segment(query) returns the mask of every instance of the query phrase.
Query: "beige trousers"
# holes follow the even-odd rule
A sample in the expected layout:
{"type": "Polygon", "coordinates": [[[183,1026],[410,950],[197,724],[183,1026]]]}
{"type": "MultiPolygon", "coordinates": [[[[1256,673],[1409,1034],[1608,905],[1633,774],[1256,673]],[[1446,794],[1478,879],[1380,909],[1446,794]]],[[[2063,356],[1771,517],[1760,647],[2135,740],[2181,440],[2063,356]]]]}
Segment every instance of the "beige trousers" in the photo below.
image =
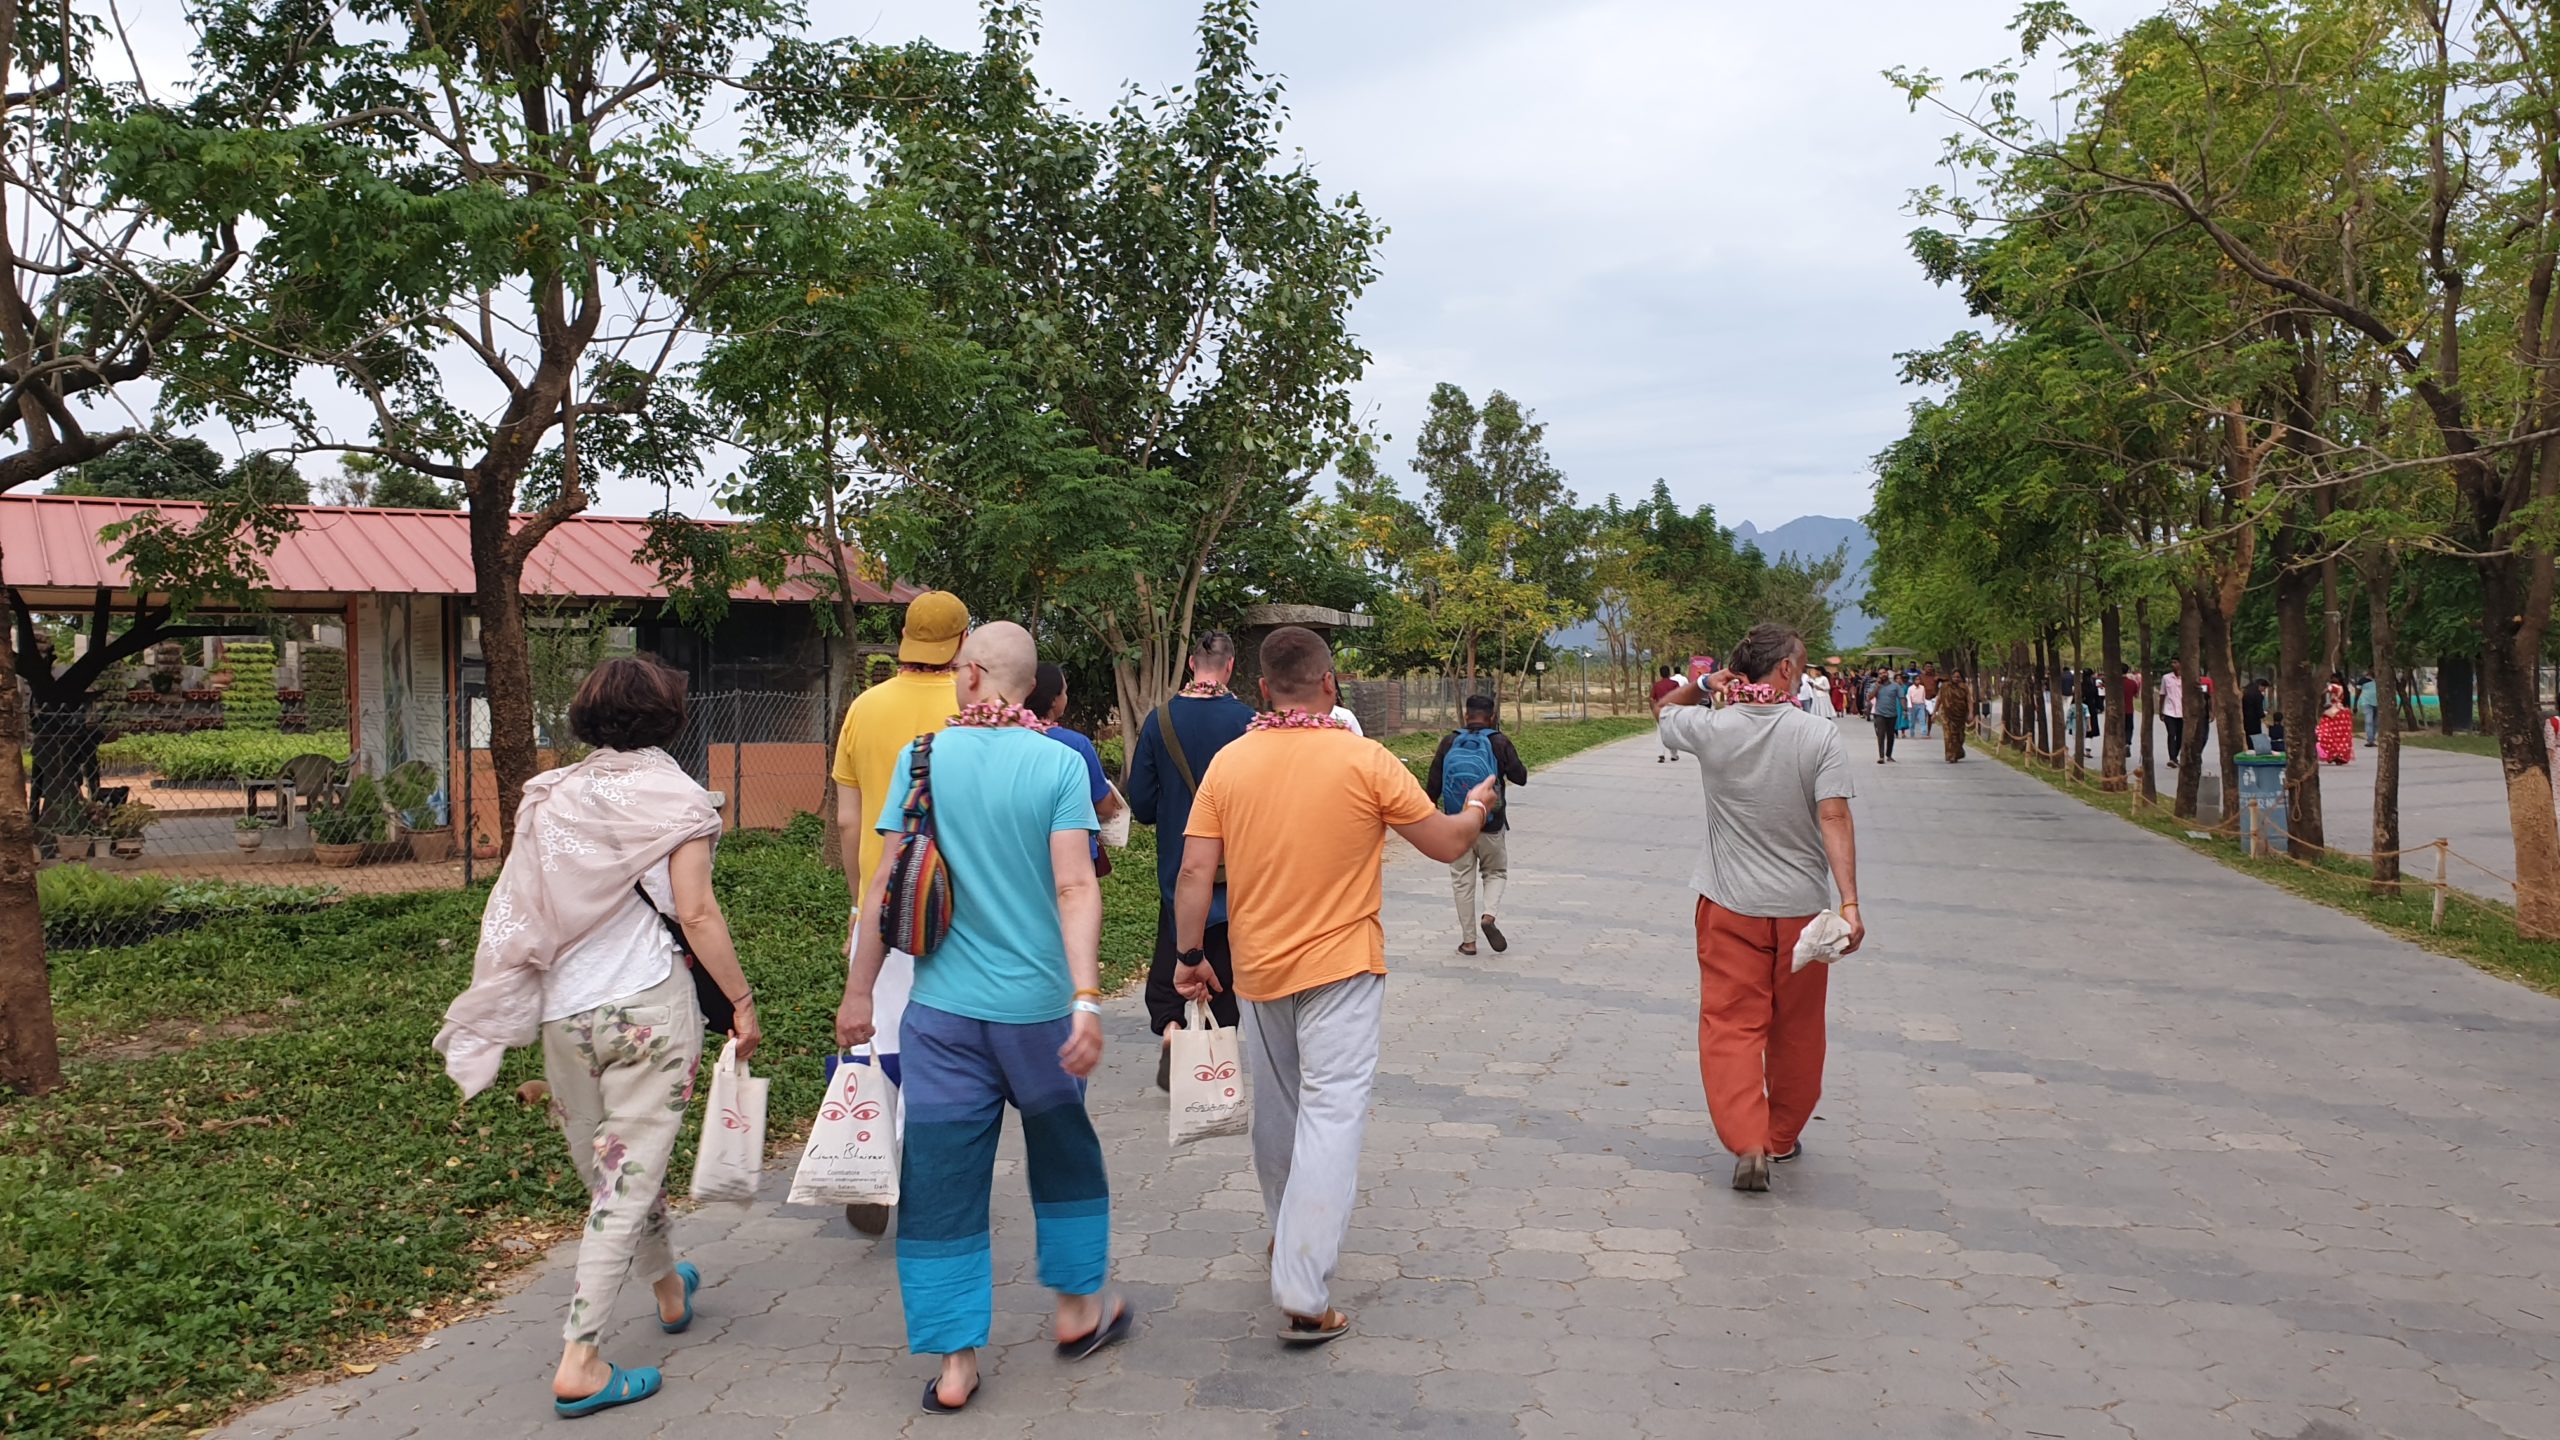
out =
{"type": "Polygon", "coordinates": [[[1507,831],[1480,834],[1467,853],[1452,862],[1450,870],[1462,944],[1474,944],[1479,940],[1481,916],[1499,916],[1500,899],[1507,880],[1507,831]]]}
{"type": "Polygon", "coordinates": [[[563,1130],[573,1163],[592,1198],[575,1268],[576,1286],[562,1333],[569,1343],[596,1345],[626,1278],[636,1271],[651,1284],[675,1269],[667,1209],[668,1169],[693,1091],[705,1033],[688,971],[678,962],[666,980],[642,993],[541,1026],[543,1054],[555,1118],[563,1130]]]}

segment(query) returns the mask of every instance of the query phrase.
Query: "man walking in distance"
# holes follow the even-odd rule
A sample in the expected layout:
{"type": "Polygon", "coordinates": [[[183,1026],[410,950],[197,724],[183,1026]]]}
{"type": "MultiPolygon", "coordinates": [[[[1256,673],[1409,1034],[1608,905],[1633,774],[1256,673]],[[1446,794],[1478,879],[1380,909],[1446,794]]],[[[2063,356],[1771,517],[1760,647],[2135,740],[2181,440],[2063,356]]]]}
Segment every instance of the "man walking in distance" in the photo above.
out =
{"type": "Polygon", "coordinates": [[[1405,766],[1379,745],[1358,741],[1328,715],[1338,696],[1330,651],[1314,631],[1292,626],[1273,630],[1259,649],[1265,713],[1210,766],[1190,815],[1176,898],[1181,994],[1204,998],[1225,988],[1201,947],[1220,863],[1228,864],[1235,936],[1234,989],[1245,1003],[1243,1044],[1253,1077],[1252,1148],[1273,1238],[1272,1295],[1284,1315],[1283,1342],[1316,1344],[1346,1333],[1350,1319],[1329,1305],[1328,1286],[1357,1196],[1357,1165],[1378,1055],[1385,970],[1381,870],[1385,832],[1392,827],[1424,854],[1446,864],[1469,851],[1494,803],[1497,780],[1489,776],[1466,796],[1457,815],[1442,814],[1405,766]]]}
{"type": "Polygon", "coordinates": [[[2159,682],[2160,691],[2159,708],[2166,731],[2168,752],[2167,767],[2174,768],[2179,765],[2183,746],[2185,688],[2181,660],[2172,659],[2159,682]]]}
{"type": "MultiPolygon", "coordinates": [[[[1103,1295],[1109,1260],[1109,1198],[1103,1153],[1085,1105],[1085,1082],[1103,1057],[1098,958],[1102,905],[1089,845],[1097,824],[1082,760],[1035,729],[1042,722],[1019,704],[1035,684],[1034,642],[1021,626],[996,621],[971,635],[959,654],[956,694],[964,706],[935,736],[903,746],[873,826],[884,835],[900,831],[920,745],[936,842],[957,883],[950,928],[917,972],[906,1020],[903,1102],[907,1112],[896,1267],[911,1352],[942,1357],[940,1376],[922,1395],[926,1414],[964,1409],[980,1383],[975,1353],[988,1343],[994,1305],[989,1199],[1006,1104],[1020,1112],[1041,1283],[1056,1294],[1055,1342],[1062,1359],[1081,1359],[1129,1333],[1130,1305],[1103,1295]]],[[[872,985],[888,954],[881,928],[861,931],[834,1028],[839,1046],[861,1045],[876,1033],[872,985]]],[[[880,913],[894,858],[866,877],[866,912],[880,913]]]]}
{"type": "Polygon", "coordinates": [[[1804,665],[1803,641],[1787,627],[1764,623],[1754,628],[1708,685],[1733,703],[1709,710],[1706,690],[1687,682],[1656,709],[1663,742],[1698,756],[1705,797],[1705,838],[1693,876],[1701,986],[1700,1055],[1707,1102],[1720,1140],[1738,1157],[1731,1181],[1736,1190],[1766,1191],[1772,1164],[1801,1156],[1800,1132],[1812,1115],[1822,1086],[1828,965],[1791,966],[1799,932],[1830,903],[1835,881],[1852,953],[1865,937],[1857,897],[1851,784],[1838,728],[1790,705],[1804,665]]]}
{"type": "MultiPolygon", "coordinates": [[[[884,846],[875,824],[881,797],[898,777],[897,756],[917,737],[938,732],[959,707],[954,684],[954,661],[971,622],[966,606],[949,592],[933,591],[918,596],[907,606],[896,674],[856,696],[837,740],[831,773],[838,787],[838,824],[846,845],[855,847],[848,876],[857,904],[849,923],[848,958],[855,950],[865,921],[876,922],[876,915],[859,907],[866,883],[879,866],[884,846]]],[[[874,1050],[892,1083],[900,1082],[901,1025],[915,974],[914,958],[902,951],[888,950],[872,997],[877,1031],[874,1050]]],[[[846,1206],[846,1218],[856,1231],[873,1237],[885,1233],[890,1213],[886,1206],[846,1206]]]]}
{"type": "MultiPolygon", "coordinates": [[[[1151,1028],[1160,1041],[1156,1083],[1160,1089],[1170,1089],[1170,1029],[1182,1026],[1186,1006],[1174,983],[1176,961],[1174,897],[1185,849],[1184,830],[1201,781],[1215,755],[1244,732],[1255,712],[1227,689],[1237,660],[1234,640],[1224,632],[1212,630],[1196,637],[1188,661],[1191,678],[1178,695],[1148,714],[1140,728],[1125,790],[1135,822],[1156,827],[1160,896],[1154,951],[1144,994],[1151,1028]]],[[[1213,1016],[1221,1027],[1238,1024],[1229,937],[1227,892],[1222,882],[1214,888],[1206,929],[1200,939],[1218,976],[1220,991],[1212,1002],[1213,1016]]]]}
{"type": "Polygon", "coordinates": [[[1869,706],[1877,742],[1879,764],[1895,763],[1894,748],[1901,722],[1906,690],[1897,674],[1888,671],[1880,680],[1870,696],[1869,706]]]}
{"type": "MultiPolygon", "coordinates": [[[[1668,666],[1659,666],[1657,679],[1650,689],[1650,698],[1657,707],[1664,697],[1679,687],[1681,682],[1674,678],[1672,668],[1668,666]]],[[[1666,747],[1656,756],[1657,764],[1676,760],[1676,755],[1666,747]]]]}
{"type": "Polygon", "coordinates": [[[1509,737],[1497,729],[1496,701],[1478,694],[1465,702],[1465,725],[1442,740],[1431,761],[1425,784],[1426,793],[1439,799],[1441,811],[1452,815],[1463,809],[1466,797],[1489,775],[1497,778],[1494,802],[1477,841],[1449,867],[1459,920],[1459,954],[1476,955],[1478,930],[1496,953],[1507,950],[1507,940],[1497,924],[1500,897],[1507,878],[1507,792],[1502,784],[1527,784],[1528,773],[1509,737]]]}

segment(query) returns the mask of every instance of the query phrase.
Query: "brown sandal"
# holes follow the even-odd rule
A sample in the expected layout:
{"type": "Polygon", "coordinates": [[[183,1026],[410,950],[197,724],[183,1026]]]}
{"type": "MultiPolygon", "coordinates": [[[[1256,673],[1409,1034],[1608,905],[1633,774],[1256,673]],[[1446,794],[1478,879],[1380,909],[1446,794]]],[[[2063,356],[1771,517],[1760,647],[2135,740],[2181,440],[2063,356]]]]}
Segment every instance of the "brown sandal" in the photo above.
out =
{"type": "Polygon", "coordinates": [[[1351,1318],[1341,1310],[1329,1308],[1321,1317],[1306,1317],[1283,1312],[1288,1322],[1280,1337],[1282,1343],[1295,1346],[1321,1344],[1340,1337],[1351,1327],[1351,1318]]]}

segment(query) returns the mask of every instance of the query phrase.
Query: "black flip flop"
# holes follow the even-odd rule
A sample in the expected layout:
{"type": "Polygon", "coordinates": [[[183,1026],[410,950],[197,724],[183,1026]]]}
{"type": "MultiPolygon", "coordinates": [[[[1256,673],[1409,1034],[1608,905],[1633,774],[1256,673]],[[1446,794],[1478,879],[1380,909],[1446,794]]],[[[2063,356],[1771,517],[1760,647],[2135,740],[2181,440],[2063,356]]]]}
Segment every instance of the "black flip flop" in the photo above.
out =
{"type": "Polygon", "coordinates": [[[1134,1311],[1124,1297],[1115,1295],[1110,1298],[1116,1309],[1110,1319],[1085,1336],[1072,1340],[1059,1340],[1055,1346],[1058,1358],[1068,1361],[1080,1361],[1127,1337],[1133,1325],[1134,1311]]]}
{"type": "Polygon", "coordinates": [[[921,1413],[938,1416],[958,1414],[965,1410],[983,1384],[983,1375],[974,1378],[967,1398],[959,1405],[947,1405],[939,1400],[939,1377],[929,1381],[922,1394],[921,1413]]]}
{"type": "Polygon", "coordinates": [[[1480,919],[1480,929],[1494,952],[1501,953],[1507,951],[1507,940],[1490,916],[1480,919]]]}
{"type": "Polygon", "coordinates": [[[1783,1154],[1776,1154],[1769,1157],[1772,1164],[1790,1164],[1799,1160],[1804,1155],[1804,1147],[1800,1139],[1791,1150],[1783,1154]]]}

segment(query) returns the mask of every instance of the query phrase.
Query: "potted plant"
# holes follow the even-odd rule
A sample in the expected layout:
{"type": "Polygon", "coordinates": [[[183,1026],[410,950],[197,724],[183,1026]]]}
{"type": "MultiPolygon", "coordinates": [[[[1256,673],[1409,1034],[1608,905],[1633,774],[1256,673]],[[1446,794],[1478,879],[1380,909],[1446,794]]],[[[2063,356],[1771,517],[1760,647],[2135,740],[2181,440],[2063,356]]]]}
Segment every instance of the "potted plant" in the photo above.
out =
{"type": "Polygon", "coordinates": [[[111,850],[118,858],[131,859],[139,857],[144,851],[144,836],[149,827],[157,821],[157,809],[145,803],[129,802],[117,806],[108,813],[105,824],[111,850]]]}
{"type": "Polygon", "coordinates": [[[105,831],[107,807],[93,801],[84,801],[67,814],[54,834],[55,853],[58,859],[68,862],[88,860],[92,855],[96,837],[105,831]]]}
{"type": "Polygon", "coordinates": [[[256,852],[261,846],[267,823],[262,817],[254,815],[242,815],[234,819],[234,846],[244,854],[256,852]]]}
{"type": "Polygon", "coordinates": [[[364,858],[367,847],[380,844],[386,839],[387,825],[377,785],[371,776],[358,774],[337,804],[314,810],[309,818],[314,842],[314,858],[323,865],[339,868],[354,866],[364,858]]]}
{"type": "Polygon", "coordinates": [[[381,787],[384,801],[393,813],[396,832],[405,837],[412,858],[436,864],[452,855],[453,839],[447,822],[444,794],[432,767],[412,760],[394,768],[384,776],[381,787]]]}

